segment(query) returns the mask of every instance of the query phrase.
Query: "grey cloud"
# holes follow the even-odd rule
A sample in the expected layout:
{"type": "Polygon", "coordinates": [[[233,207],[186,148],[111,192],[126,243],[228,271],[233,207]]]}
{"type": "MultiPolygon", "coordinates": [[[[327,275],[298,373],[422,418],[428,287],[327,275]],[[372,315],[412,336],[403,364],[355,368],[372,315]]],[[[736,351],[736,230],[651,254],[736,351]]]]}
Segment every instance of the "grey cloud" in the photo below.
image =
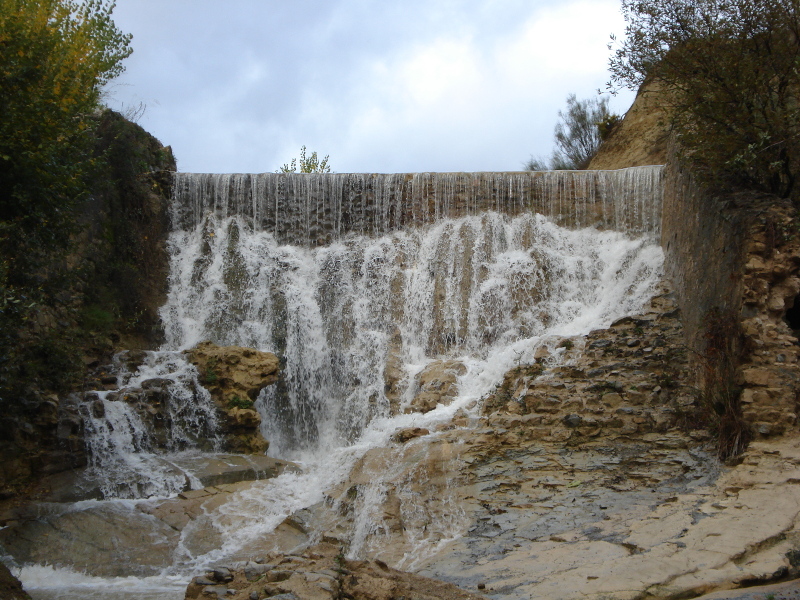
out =
{"type": "MultiPolygon", "coordinates": [[[[134,105],[141,100],[149,107],[140,123],[164,142],[173,146],[182,170],[215,171],[271,171],[296,154],[301,144],[330,155],[334,170],[450,170],[517,169],[530,153],[549,153],[555,114],[569,91],[590,93],[602,81],[578,82],[565,89],[553,89],[552,100],[535,105],[532,99],[504,103],[495,115],[488,111],[461,123],[442,105],[418,115],[402,103],[403,89],[391,96],[378,86],[392,84],[392,72],[385,83],[376,79],[375,64],[394,68],[436,39],[469,40],[474,47],[489,54],[536,11],[559,3],[512,0],[424,1],[384,2],[360,0],[273,2],[238,0],[224,3],[195,0],[121,0],[114,15],[119,28],[134,33],[134,52],[121,79],[111,87],[111,106],[134,105]],[[382,138],[357,126],[365,111],[374,109],[386,112],[380,127],[382,138]]],[[[498,90],[472,91],[476,103],[498,98],[498,90]]],[[[516,77],[536,77],[536,64],[516,77]]]]}

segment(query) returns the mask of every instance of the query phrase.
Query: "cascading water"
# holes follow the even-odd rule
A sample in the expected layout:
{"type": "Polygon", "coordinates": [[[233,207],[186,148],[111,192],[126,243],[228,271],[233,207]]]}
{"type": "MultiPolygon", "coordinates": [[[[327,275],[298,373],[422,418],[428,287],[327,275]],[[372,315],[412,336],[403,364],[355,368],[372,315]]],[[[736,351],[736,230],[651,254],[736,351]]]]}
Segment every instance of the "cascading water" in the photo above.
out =
{"type": "Polygon", "coordinates": [[[88,479],[97,483],[102,498],[137,498],[174,495],[192,484],[199,485],[191,475],[158,455],[197,449],[213,450],[215,446],[216,414],[209,393],[198,383],[196,370],[177,352],[148,352],[136,370],[130,371],[120,356],[116,357],[114,367],[120,386],[120,390],[89,393],[79,407],[83,418],[90,462],[88,479]],[[155,429],[151,418],[146,417],[147,412],[156,413],[162,422],[160,430],[155,429]],[[157,413],[153,404],[160,405],[157,413]]]}
{"type": "MultiPolygon", "coordinates": [[[[167,339],[162,355],[178,360],[179,351],[205,340],[275,352],[282,360],[282,381],[265,389],[257,402],[271,454],[302,461],[305,474],[286,474],[243,491],[202,523],[220,532],[221,547],[197,551],[182,542],[169,571],[184,573],[237,554],[296,510],[320,501],[323,491],[340,482],[366,450],[386,444],[397,427],[431,426],[449,419],[459,410],[478,415],[481,400],[514,365],[532,361],[537,348],[550,345],[554,361],[562,354],[557,338],[583,334],[639,309],[652,294],[661,274],[662,252],[656,244],[660,221],[661,167],[644,167],[611,172],[592,172],[358,175],[230,175],[176,174],[175,183],[169,300],[161,311],[167,339]],[[461,365],[456,399],[425,414],[408,412],[418,387],[418,375],[431,364],[446,359],[461,365]]],[[[388,488],[377,478],[361,499],[351,541],[351,556],[368,550],[374,507],[388,488]]],[[[408,533],[417,549],[460,534],[457,513],[435,539],[420,531],[408,533]]],[[[399,495],[412,523],[416,508],[400,491],[399,495]]],[[[156,375],[142,373],[133,384],[156,375]]],[[[102,426],[94,442],[102,445],[102,426]]]]}
{"type": "Polygon", "coordinates": [[[194,229],[210,211],[219,217],[238,216],[247,220],[255,230],[272,232],[278,242],[302,246],[320,246],[336,241],[346,234],[377,236],[405,227],[431,224],[441,219],[475,215],[490,210],[510,215],[532,212],[549,217],[555,223],[570,227],[593,227],[625,232],[632,235],[657,233],[659,227],[663,169],[660,165],[609,171],[569,171],[486,173],[344,174],[176,174],[174,185],[175,209],[172,220],[177,229],[194,229]]]}
{"type": "Polygon", "coordinates": [[[274,352],[285,359],[282,383],[267,390],[260,402],[267,436],[279,456],[352,442],[372,418],[395,415],[408,401],[414,375],[434,359],[448,356],[484,362],[521,340],[539,338],[549,332],[577,333],[581,323],[602,322],[636,306],[653,281],[658,250],[643,240],[629,241],[619,232],[578,232],[557,227],[540,215],[527,214],[511,217],[491,212],[478,216],[444,219],[428,227],[405,230],[377,238],[356,235],[319,249],[280,245],[270,233],[251,229],[241,217],[219,217],[210,213],[196,228],[175,233],[172,241],[174,269],[169,300],[163,311],[169,348],[184,348],[208,338],[221,345],[239,344],[274,352]],[[388,364],[402,365],[398,381],[392,381],[386,370],[388,364]],[[394,396],[385,392],[395,385],[398,389],[394,396]]]}

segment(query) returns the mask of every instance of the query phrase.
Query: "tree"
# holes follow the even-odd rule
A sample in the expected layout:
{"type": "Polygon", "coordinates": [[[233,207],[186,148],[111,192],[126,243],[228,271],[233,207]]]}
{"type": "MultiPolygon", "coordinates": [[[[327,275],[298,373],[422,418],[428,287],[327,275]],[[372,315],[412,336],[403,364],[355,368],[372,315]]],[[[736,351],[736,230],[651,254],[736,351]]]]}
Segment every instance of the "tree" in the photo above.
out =
{"type": "Polygon", "coordinates": [[[558,112],[559,119],[554,132],[556,147],[548,165],[545,160],[532,157],[525,164],[526,170],[570,170],[586,168],[602,142],[607,137],[619,117],[608,110],[608,97],[598,99],[594,98],[578,101],[575,94],[570,94],[567,98],[567,110],[558,112]]]}
{"type": "MultiPolygon", "coordinates": [[[[300,173],[329,173],[331,170],[328,163],[329,157],[327,154],[320,162],[316,151],[312,152],[310,156],[306,157],[306,147],[304,144],[301,148],[299,161],[300,173]]],[[[290,163],[284,165],[276,172],[281,173],[293,173],[297,172],[297,159],[293,158],[290,163]]]]}
{"type": "Polygon", "coordinates": [[[124,70],[120,62],[130,54],[130,36],[119,32],[111,19],[114,3],[101,0],[88,0],[82,3],[71,0],[0,0],[0,251],[4,263],[0,268],[0,285],[4,271],[13,279],[29,265],[28,259],[44,250],[64,245],[69,237],[72,207],[88,193],[88,175],[93,164],[92,156],[94,117],[102,87],[124,70]]]}
{"type": "MultiPolygon", "coordinates": [[[[0,402],[8,399],[7,392],[13,385],[33,378],[23,375],[29,344],[20,336],[28,318],[59,290],[55,283],[67,273],[54,259],[62,258],[74,229],[76,207],[88,196],[91,176],[96,163],[94,132],[101,87],[122,72],[122,60],[130,54],[130,36],[119,31],[111,19],[114,3],[103,0],[0,0],[0,402]]],[[[66,347],[55,331],[52,344],[46,344],[50,330],[39,335],[43,360],[56,369],[68,371],[58,359],[71,353],[54,351],[54,347],[66,347]]]]}
{"type": "Polygon", "coordinates": [[[800,102],[800,3],[796,0],[622,0],[622,10],[627,23],[624,42],[614,50],[610,60],[611,80],[608,87],[613,91],[622,86],[637,88],[651,79],[661,89],[670,122],[685,155],[699,175],[710,183],[740,186],[774,193],[784,197],[797,196],[796,182],[800,158],[800,102]]]}

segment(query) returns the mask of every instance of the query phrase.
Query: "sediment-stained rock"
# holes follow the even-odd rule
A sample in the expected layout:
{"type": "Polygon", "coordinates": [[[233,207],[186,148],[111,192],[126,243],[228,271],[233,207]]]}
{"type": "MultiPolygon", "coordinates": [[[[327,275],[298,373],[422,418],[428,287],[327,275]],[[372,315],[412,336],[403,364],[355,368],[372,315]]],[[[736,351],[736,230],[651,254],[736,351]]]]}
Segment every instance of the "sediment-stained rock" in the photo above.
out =
{"type": "Polygon", "coordinates": [[[355,561],[346,559],[338,546],[322,542],[298,554],[270,553],[257,562],[249,562],[242,568],[226,568],[210,571],[203,576],[196,577],[187,589],[185,600],[194,600],[216,594],[219,589],[225,597],[234,600],[260,600],[266,598],[285,600],[333,600],[339,598],[354,598],[374,600],[391,600],[399,598],[413,598],[417,600],[481,600],[484,596],[463,590],[453,585],[391,568],[382,561],[355,561]]]}
{"type": "Polygon", "coordinates": [[[263,388],[277,381],[279,369],[279,358],[271,353],[235,346],[218,346],[209,341],[201,343],[186,352],[188,360],[197,367],[203,383],[212,394],[215,400],[224,403],[249,400],[254,401],[263,388]]]}
{"type": "Polygon", "coordinates": [[[458,395],[458,387],[457,383],[458,377],[466,372],[466,368],[461,362],[454,360],[436,360],[427,365],[415,378],[416,392],[406,412],[417,412],[426,413],[435,409],[439,404],[447,405],[458,395]]]}
{"type": "Polygon", "coordinates": [[[262,417],[253,409],[253,403],[263,388],[277,381],[279,374],[279,360],[274,354],[236,346],[218,346],[210,342],[203,342],[185,353],[187,358],[198,370],[202,384],[208,389],[219,410],[225,450],[246,453],[264,453],[270,444],[261,435],[259,429],[262,417]]]}

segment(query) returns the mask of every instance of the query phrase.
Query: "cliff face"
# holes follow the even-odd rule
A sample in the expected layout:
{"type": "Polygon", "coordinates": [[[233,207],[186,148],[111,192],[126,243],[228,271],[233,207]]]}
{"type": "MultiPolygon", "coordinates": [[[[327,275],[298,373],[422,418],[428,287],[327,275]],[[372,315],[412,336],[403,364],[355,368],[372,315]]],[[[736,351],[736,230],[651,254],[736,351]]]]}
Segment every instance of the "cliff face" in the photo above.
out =
{"type": "Polygon", "coordinates": [[[0,421],[0,458],[5,466],[0,472],[0,499],[10,499],[35,478],[85,464],[85,457],[78,416],[66,414],[59,398],[67,392],[103,384],[92,379],[93,370],[105,363],[116,349],[152,347],[160,341],[157,311],[166,296],[167,256],[164,248],[169,225],[168,206],[174,159],[170,150],[136,124],[109,110],[98,117],[96,150],[97,168],[90,196],[79,209],[77,230],[66,253],[50,256],[40,275],[45,298],[27,322],[21,323],[3,363],[6,392],[0,402],[3,417],[0,421]]]}
{"type": "Polygon", "coordinates": [[[617,125],[601,146],[587,168],[591,170],[617,169],[636,166],[663,164],[667,161],[669,132],[664,120],[665,114],[663,109],[664,97],[659,88],[651,84],[642,88],[621,123],[617,125]]]}

